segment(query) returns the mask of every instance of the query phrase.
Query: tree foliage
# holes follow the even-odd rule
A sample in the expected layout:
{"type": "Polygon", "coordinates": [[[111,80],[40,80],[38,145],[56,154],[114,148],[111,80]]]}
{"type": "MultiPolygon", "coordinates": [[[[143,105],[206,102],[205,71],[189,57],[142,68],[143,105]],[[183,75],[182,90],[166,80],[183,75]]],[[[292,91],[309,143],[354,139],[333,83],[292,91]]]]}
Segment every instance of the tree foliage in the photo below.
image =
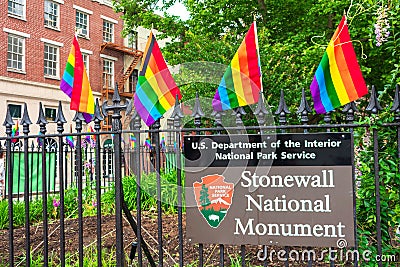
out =
{"type": "MultiPolygon", "coordinates": [[[[257,21],[258,35],[263,78],[264,93],[273,111],[278,107],[279,91],[284,91],[287,104],[292,112],[297,110],[302,88],[308,88],[327,45],[343,14],[347,13],[349,29],[362,71],[367,84],[376,86],[380,100],[385,101],[386,106],[380,117],[385,119],[370,121],[360,121],[360,123],[378,124],[394,120],[389,110],[394,94],[394,86],[400,83],[399,71],[400,57],[399,31],[400,19],[400,2],[396,0],[345,0],[341,1],[325,0],[276,0],[272,1],[262,0],[253,1],[243,0],[181,0],[192,16],[185,22],[176,17],[166,14],[162,17],[154,13],[154,8],[165,10],[178,0],[164,0],[162,8],[157,7],[157,1],[120,0],[115,2],[115,6],[118,11],[123,11],[126,24],[126,32],[139,25],[150,28],[152,25],[174,40],[163,49],[164,56],[170,65],[174,65],[191,62],[210,62],[228,65],[253,20],[257,21]],[[382,42],[378,41],[382,28],[377,29],[376,24],[380,24],[383,17],[388,23],[390,35],[382,42]]],[[[381,176],[386,177],[381,184],[381,202],[383,213],[382,219],[384,251],[389,254],[395,250],[390,245],[389,229],[399,224],[400,196],[400,175],[394,170],[398,166],[397,151],[394,141],[380,157],[381,176]]],[[[359,225],[360,243],[361,248],[368,249],[376,243],[375,234],[374,178],[372,161],[362,160],[357,212],[359,225]]],[[[184,100],[193,98],[197,91],[201,96],[213,98],[216,88],[216,84],[211,84],[195,82],[181,85],[184,100]]],[[[379,132],[380,143],[395,135],[394,128],[379,132]]],[[[358,155],[367,158],[372,158],[371,145],[364,144],[363,151],[358,155]]],[[[358,133],[360,140],[371,133],[358,133]]],[[[192,77],[196,73],[186,73],[187,77],[192,77]]]]}
{"type": "MultiPolygon", "coordinates": [[[[190,19],[183,21],[178,17],[165,13],[162,17],[153,11],[164,11],[179,0],[164,0],[161,6],[157,0],[140,1],[136,0],[120,0],[114,2],[117,11],[123,12],[126,27],[125,33],[138,26],[158,28],[164,34],[156,38],[169,36],[173,41],[162,50],[170,65],[196,61],[221,63],[228,65],[253,19],[257,21],[259,43],[265,92],[270,105],[276,108],[278,92],[283,89],[291,106],[299,100],[302,88],[308,88],[324,51],[344,12],[348,13],[349,26],[356,52],[367,84],[375,84],[380,91],[391,88],[400,81],[398,75],[399,49],[397,32],[400,20],[400,9],[398,1],[359,0],[349,1],[306,0],[301,2],[294,0],[257,1],[237,0],[181,0],[191,15],[190,19]],[[380,46],[376,46],[374,25],[378,16],[377,11],[380,6],[387,6],[388,19],[391,33],[387,41],[380,46]]],[[[198,85],[185,85],[182,89],[184,97],[193,97],[195,91],[200,91],[202,96],[212,97],[216,87],[203,84],[203,88],[198,85]]]]}

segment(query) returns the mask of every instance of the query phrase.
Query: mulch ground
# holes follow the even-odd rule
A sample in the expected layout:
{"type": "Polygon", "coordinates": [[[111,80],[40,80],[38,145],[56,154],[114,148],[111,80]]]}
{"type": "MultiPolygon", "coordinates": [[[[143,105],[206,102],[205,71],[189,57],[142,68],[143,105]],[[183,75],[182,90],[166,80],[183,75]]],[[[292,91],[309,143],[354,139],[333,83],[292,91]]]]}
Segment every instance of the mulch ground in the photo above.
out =
{"type": "MultiPolygon", "coordinates": [[[[176,215],[163,215],[163,230],[164,266],[175,266],[179,261],[179,239],[176,215]]],[[[157,216],[150,213],[144,213],[142,220],[142,236],[147,243],[153,257],[156,262],[158,261],[157,222],[157,216]]],[[[103,216],[101,221],[102,229],[102,248],[111,252],[115,247],[115,217],[111,216],[103,216]]],[[[78,219],[67,219],[65,223],[66,252],[70,254],[74,252],[77,256],[78,244],[78,219]]],[[[97,217],[84,217],[83,237],[85,250],[96,245],[97,217]]],[[[35,255],[39,254],[43,255],[43,225],[39,224],[30,226],[31,254],[35,255]]],[[[59,255],[60,249],[60,231],[58,222],[49,223],[48,230],[48,245],[50,254],[59,255]]],[[[219,245],[204,245],[203,252],[204,266],[219,266],[220,252],[219,245]]],[[[188,243],[185,237],[185,231],[184,231],[184,265],[197,266],[199,258],[198,245],[188,243]]],[[[257,253],[261,246],[246,246],[246,258],[249,266],[285,266],[284,262],[275,261],[266,265],[257,258],[257,253]]],[[[25,228],[14,229],[14,251],[16,262],[21,258],[23,258],[25,253],[25,228]]],[[[9,246],[8,230],[0,230],[0,266],[7,266],[9,246]]],[[[132,242],[136,242],[136,237],[131,227],[126,219],[124,221],[124,234],[123,232],[125,253],[129,255],[132,242]]],[[[240,254],[240,247],[236,246],[225,246],[224,252],[225,256],[224,266],[232,266],[233,261],[238,261],[240,254]]],[[[307,266],[306,262],[295,262],[291,261],[289,266],[307,266]]],[[[313,266],[329,266],[329,263],[314,262],[313,266]]],[[[144,253],[143,254],[143,266],[150,266],[144,253]]],[[[136,266],[137,254],[135,260],[127,265],[136,266]]],[[[185,228],[185,218],[182,226],[185,228]]],[[[277,251],[283,248],[275,248],[277,251]]]]}

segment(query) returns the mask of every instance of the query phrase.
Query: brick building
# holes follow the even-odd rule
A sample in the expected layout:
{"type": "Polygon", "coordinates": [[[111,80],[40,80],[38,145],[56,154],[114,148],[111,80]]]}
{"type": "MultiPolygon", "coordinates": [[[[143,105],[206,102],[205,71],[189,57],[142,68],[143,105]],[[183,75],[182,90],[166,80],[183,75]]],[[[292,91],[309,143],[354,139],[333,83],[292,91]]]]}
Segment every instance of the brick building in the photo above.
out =
{"type": "MultiPolygon", "coordinates": [[[[1,18],[0,47],[0,115],[1,124],[4,120],[7,106],[8,106],[15,121],[21,118],[23,114],[23,104],[27,103],[29,114],[33,124],[30,129],[33,134],[39,130],[36,124],[39,108],[39,102],[42,102],[49,123],[47,132],[55,132],[56,126],[54,120],[59,99],[61,99],[65,116],[69,124],[76,112],[69,110],[69,98],[58,88],[62,77],[74,34],[76,31],[91,85],[95,98],[99,98],[101,102],[112,97],[115,84],[118,84],[121,95],[126,98],[132,98],[137,78],[137,71],[142,53],[148,36],[148,30],[141,28],[130,36],[130,42],[121,37],[123,22],[118,14],[114,12],[110,0],[84,0],[80,1],[64,0],[8,0],[8,5],[0,5],[1,18]]],[[[106,121],[104,128],[108,128],[106,121]]],[[[4,129],[0,130],[4,134],[4,129]]]]}

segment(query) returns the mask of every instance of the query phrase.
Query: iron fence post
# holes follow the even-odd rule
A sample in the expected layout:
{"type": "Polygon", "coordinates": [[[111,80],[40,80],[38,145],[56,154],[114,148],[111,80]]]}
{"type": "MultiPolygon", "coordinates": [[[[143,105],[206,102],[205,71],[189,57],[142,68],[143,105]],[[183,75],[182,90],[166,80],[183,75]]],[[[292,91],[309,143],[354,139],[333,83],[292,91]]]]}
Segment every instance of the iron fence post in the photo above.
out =
{"type": "MultiPolygon", "coordinates": [[[[381,260],[382,256],[382,239],[381,218],[380,195],[380,188],[379,165],[378,142],[378,133],[376,127],[373,127],[373,141],[374,161],[374,165],[375,187],[376,211],[376,220],[377,242],[377,252],[381,260]]],[[[378,111],[382,110],[382,108],[377,97],[375,87],[373,84],[370,98],[369,103],[366,109],[376,116],[374,117],[377,118],[378,111]]],[[[378,266],[382,267],[382,262],[380,259],[378,262],[378,266]]]]}
{"type": "MultiPolygon", "coordinates": [[[[291,113],[290,112],[286,104],[284,96],[284,92],[285,91],[281,90],[280,95],[280,99],[278,108],[275,113],[275,115],[279,115],[279,124],[282,125],[286,125],[287,123],[287,121],[286,116],[291,113]]],[[[289,252],[289,248],[290,247],[286,246],[285,247],[286,254],[290,253],[289,252]]],[[[287,260],[285,262],[285,266],[288,267],[289,265],[289,260],[287,257],[287,260]]],[[[264,261],[264,266],[267,266],[267,256],[266,259],[264,261]]],[[[286,131],[284,128],[280,131],[283,133],[287,132],[286,131]]],[[[267,245],[265,245],[265,250],[266,252],[267,245]]]]}
{"type": "MultiPolygon", "coordinates": [[[[354,160],[355,156],[354,151],[354,138],[353,134],[354,130],[355,129],[351,128],[349,130],[351,134],[351,145],[353,149],[351,153],[352,163],[352,183],[353,189],[352,187],[353,193],[353,208],[354,230],[354,234],[355,242],[354,247],[355,251],[358,251],[357,225],[356,208],[356,185],[357,181],[355,171],[355,164],[354,160]]],[[[354,113],[358,111],[357,106],[356,108],[355,102],[351,102],[347,104],[344,106],[343,111],[346,115],[346,122],[351,123],[355,122],[354,121],[354,113]]],[[[358,267],[358,259],[359,258],[355,257],[354,262],[354,267],[358,267]]]]}
{"type": "Polygon", "coordinates": [[[126,104],[120,104],[121,101],[117,84],[115,87],[114,94],[112,99],[113,105],[107,105],[107,100],[103,104],[103,114],[106,118],[108,111],[112,111],[112,131],[115,132],[113,139],[114,149],[114,161],[115,187],[116,223],[116,267],[122,267],[124,263],[123,231],[122,212],[123,197],[122,178],[122,174],[121,170],[122,166],[121,159],[122,152],[121,147],[121,132],[122,128],[121,119],[121,111],[126,110],[129,103],[128,99],[126,104]]]}
{"type": "Polygon", "coordinates": [[[102,242],[102,232],[101,221],[102,217],[101,210],[101,183],[100,160],[100,148],[101,150],[100,141],[100,136],[99,131],[101,128],[100,124],[104,119],[101,114],[100,107],[98,99],[96,99],[95,110],[92,120],[94,123],[94,127],[96,139],[95,146],[95,175],[96,191],[97,225],[96,229],[97,243],[97,266],[102,267],[102,250],[101,246],[102,242]]]}
{"type": "Polygon", "coordinates": [[[65,214],[64,191],[65,188],[64,179],[65,178],[63,169],[64,165],[64,145],[63,138],[62,134],[64,130],[64,124],[67,122],[64,116],[62,109],[61,101],[59,101],[58,109],[57,114],[55,121],[57,124],[57,130],[59,134],[58,141],[59,146],[58,161],[59,180],[60,188],[60,246],[60,263],[62,267],[66,266],[65,265],[65,229],[64,220],[65,214]]]}
{"type": "MultiPolygon", "coordinates": [[[[191,115],[194,119],[194,124],[197,129],[199,129],[202,123],[202,117],[204,117],[204,113],[202,109],[201,108],[199,96],[197,91],[196,93],[195,104],[194,103],[193,111],[191,115]]],[[[201,242],[199,245],[199,267],[203,267],[204,264],[203,259],[203,245],[201,242]]],[[[201,132],[200,131],[196,131],[196,135],[200,135],[201,132]]]]}
{"type": "Polygon", "coordinates": [[[76,167],[75,171],[76,175],[78,191],[78,242],[79,266],[82,267],[83,265],[83,256],[84,258],[83,243],[83,167],[82,160],[83,162],[82,153],[82,140],[81,136],[82,128],[82,122],[85,120],[81,112],[77,112],[73,120],[76,124],[75,128],[78,134],[77,136],[76,153],[76,167]]]}
{"type": "Polygon", "coordinates": [[[12,267],[14,266],[14,234],[13,211],[13,176],[11,160],[11,141],[12,127],[14,124],[10,113],[9,106],[7,106],[7,111],[5,120],[3,124],[6,128],[6,133],[7,137],[6,144],[6,150],[5,165],[7,169],[7,177],[6,179],[8,187],[7,192],[8,190],[8,218],[9,222],[8,226],[9,236],[9,266],[12,267]]]}
{"type": "Polygon", "coordinates": [[[44,261],[44,266],[48,266],[48,226],[47,203],[47,188],[46,163],[47,165],[46,158],[45,138],[44,136],[46,132],[46,124],[48,123],[44,115],[42,104],[40,101],[39,106],[39,117],[37,123],[40,127],[40,133],[44,137],[40,137],[41,143],[42,144],[41,149],[42,162],[41,166],[42,170],[42,188],[43,210],[43,241],[44,249],[43,253],[44,261]]]}
{"type": "Polygon", "coordinates": [[[176,137],[176,141],[178,146],[175,152],[176,154],[176,163],[177,185],[177,199],[178,217],[178,221],[179,255],[179,267],[183,267],[183,228],[182,223],[183,225],[182,212],[182,180],[181,173],[182,175],[181,156],[181,149],[179,148],[181,143],[181,134],[180,130],[181,126],[181,120],[184,116],[180,107],[178,96],[176,94],[175,104],[173,112],[171,116],[174,121],[174,128],[176,137]]]}
{"type": "Polygon", "coordinates": [[[26,239],[25,243],[26,261],[26,267],[30,267],[30,258],[31,254],[30,245],[30,218],[29,209],[30,205],[29,203],[30,199],[29,198],[30,184],[29,182],[30,178],[29,167],[29,163],[28,158],[29,160],[28,147],[29,137],[28,135],[30,131],[29,127],[32,123],[29,117],[26,103],[24,103],[24,109],[23,116],[21,120],[21,124],[23,125],[23,132],[24,136],[23,140],[24,144],[23,143],[24,151],[24,166],[25,184],[24,191],[25,213],[25,231],[26,239]]]}
{"type": "Polygon", "coordinates": [[[133,133],[136,140],[134,150],[135,161],[134,162],[135,166],[134,166],[136,178],[136,191],[137,213],[137,237],[138,243],[137,241],[138,261],[139,267],[141,267],[143,259],[142,250],[142,242],[141,229],[142,221],[141,198],[141,165],[140,163],[141,159],[140,154],[140,150],[141,138],[140,137],[141,119],[139,115],[136,110],[132,116],[131,130],[137,130],[133,133]]]}

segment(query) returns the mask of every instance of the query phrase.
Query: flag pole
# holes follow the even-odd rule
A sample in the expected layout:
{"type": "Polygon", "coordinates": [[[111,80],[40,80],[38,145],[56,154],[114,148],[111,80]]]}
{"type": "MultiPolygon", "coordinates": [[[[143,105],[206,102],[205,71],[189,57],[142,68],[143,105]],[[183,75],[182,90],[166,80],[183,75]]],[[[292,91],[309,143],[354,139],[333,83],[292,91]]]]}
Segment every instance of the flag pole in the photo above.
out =
{"type": "Polygon", "coordinates": [[[263,85],[262,78],[261,63],[259,50],[258,35],[256,22],[255,15],[254,18],[254,25],[255,37],[256,47],[258,58],[260,75],[260,83],[261,87],[260,90],[263,94],[263,85]]]}

